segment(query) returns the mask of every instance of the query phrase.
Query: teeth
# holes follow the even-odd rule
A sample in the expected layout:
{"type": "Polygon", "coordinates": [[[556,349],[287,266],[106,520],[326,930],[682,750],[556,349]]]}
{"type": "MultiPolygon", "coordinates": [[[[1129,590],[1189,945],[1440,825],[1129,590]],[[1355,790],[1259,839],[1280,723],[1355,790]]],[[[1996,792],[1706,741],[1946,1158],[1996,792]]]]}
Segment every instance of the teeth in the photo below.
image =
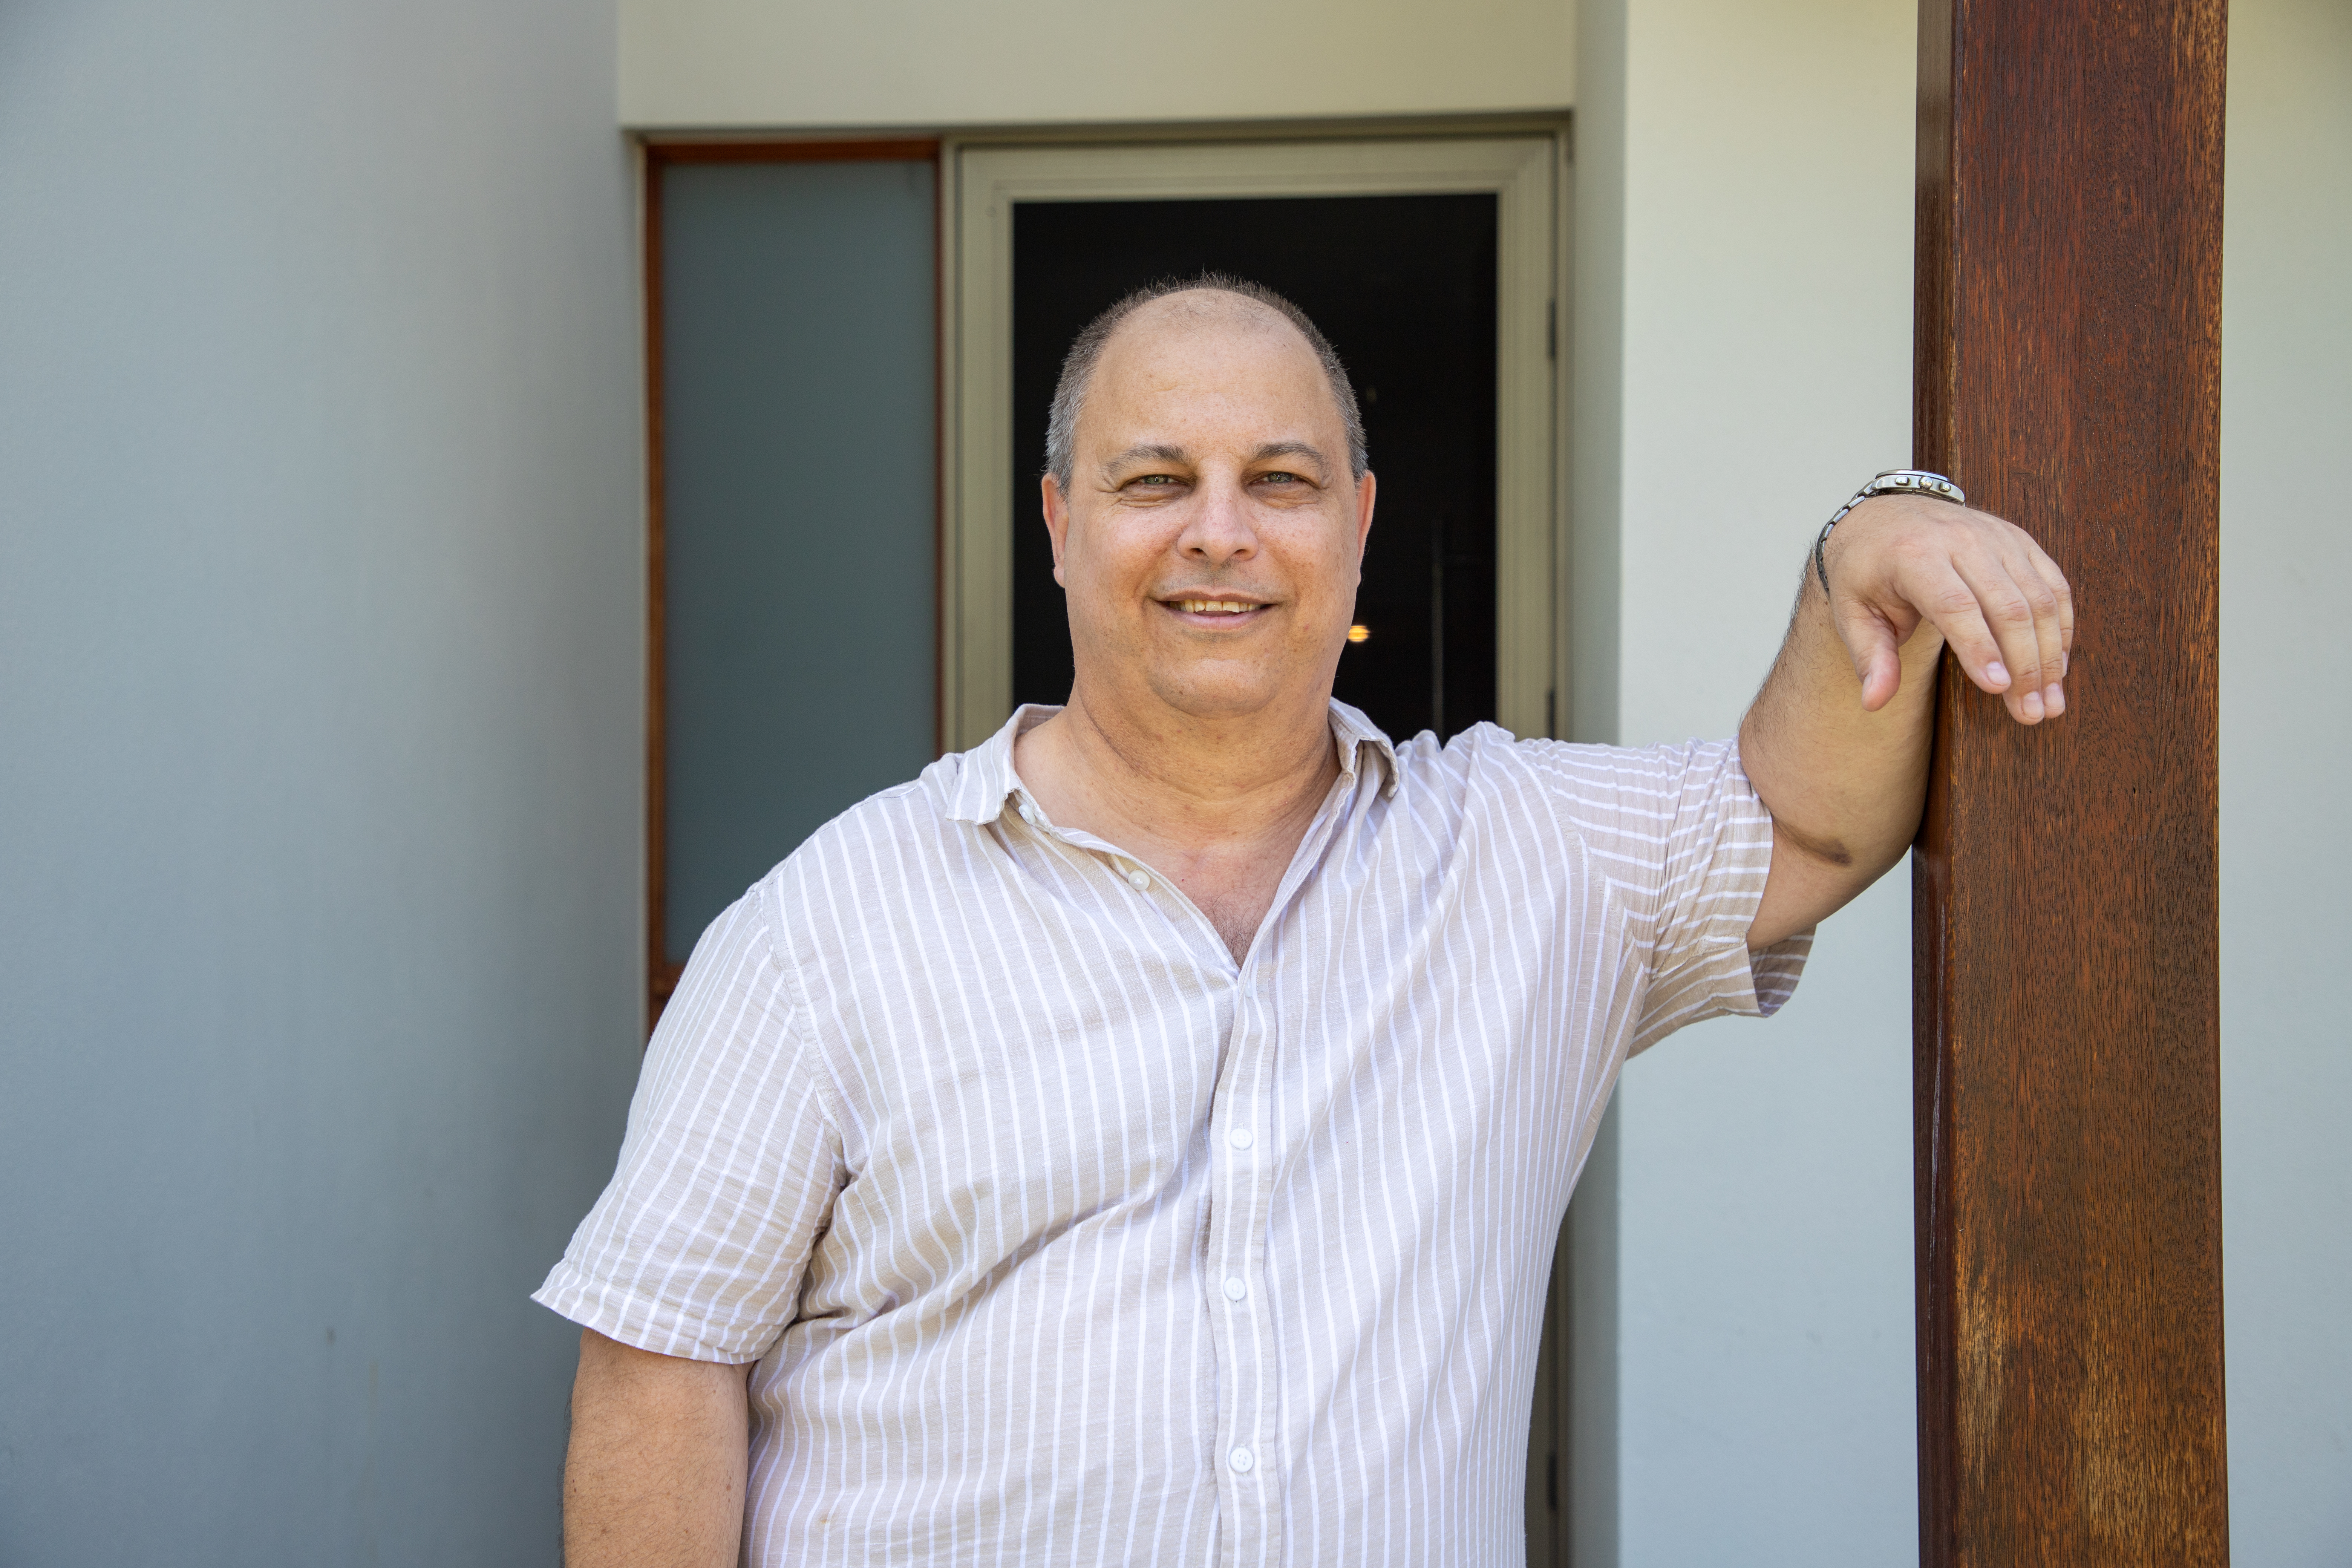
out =
{"type": "Polygon", "coordinates": [[[1191,600],[1180,602],[1182,608],[1189,613],[1224,614],[1242,614],[1253,609],[1254,605],[1240,602],[1191,600]]]}

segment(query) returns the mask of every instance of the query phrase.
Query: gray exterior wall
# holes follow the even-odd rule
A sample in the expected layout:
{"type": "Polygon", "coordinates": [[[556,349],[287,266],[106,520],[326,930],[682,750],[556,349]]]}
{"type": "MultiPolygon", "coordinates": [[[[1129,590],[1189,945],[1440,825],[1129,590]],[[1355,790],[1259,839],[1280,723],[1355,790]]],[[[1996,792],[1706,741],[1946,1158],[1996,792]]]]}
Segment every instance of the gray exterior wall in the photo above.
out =
{"type": "Polygon", "coordinates": [[[614,126],[611,9],[545,0],[244,0],[194,8],[147,0],[22,0],[0,9],[0,1562],[11,1564],[551,1564],[572,1332],[525,1299],[609,1171],[638,1056],[642,543],[633,224],[626,153],[614,126]]]}

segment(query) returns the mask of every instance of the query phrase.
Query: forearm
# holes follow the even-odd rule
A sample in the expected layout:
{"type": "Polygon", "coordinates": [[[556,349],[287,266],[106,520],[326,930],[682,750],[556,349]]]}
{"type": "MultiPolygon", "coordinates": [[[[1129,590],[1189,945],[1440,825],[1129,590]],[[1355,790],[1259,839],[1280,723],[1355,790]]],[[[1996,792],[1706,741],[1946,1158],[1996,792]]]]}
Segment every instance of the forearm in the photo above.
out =
{"type": "Polygon", "coordinates": [[[1831,914],[1897,860],[1916,831],[1926,795],[1937,662],[1948,641],[1958,671],[1983,691],[1997,696],[2020,725],[2033,726],[2064,712],[2063,678],[2074,627],[2071,591],[2056,563],[2023,531],[1995,516],[1910,493],[1878,496],[1854,504],[1818,546],[1779,660],[1741,727],[1742,762],[1775,824],[1772,868],[1748,941],[1760,950],[1831,914]]]}
{"type": "Polygon", "coordinates": [[[1828,601],[1808,569],[1787,637],[1767,681],[1740,726],[1741,761],[1749,779],[1774,820],[1773,869],[1749,939],[1751,947],[1767,946],[1808,927],[1849,900],[1900,859],[1916,830],[1927,787],[1936,672],[1944,640],[1931,623],[1921,620],[1900,647],[1901,679],[1893,697],[1874,712],[1864,709],[1862,680],[1832,618],[1828,601]]]}
{"type": "Polygon", "coordinates": [[[564,1477],[564,1559],[568,1568],[733,1568],[740,1555],[748,1456],[747,1369],[651,1354],[584,1330],[564,1477]]]}

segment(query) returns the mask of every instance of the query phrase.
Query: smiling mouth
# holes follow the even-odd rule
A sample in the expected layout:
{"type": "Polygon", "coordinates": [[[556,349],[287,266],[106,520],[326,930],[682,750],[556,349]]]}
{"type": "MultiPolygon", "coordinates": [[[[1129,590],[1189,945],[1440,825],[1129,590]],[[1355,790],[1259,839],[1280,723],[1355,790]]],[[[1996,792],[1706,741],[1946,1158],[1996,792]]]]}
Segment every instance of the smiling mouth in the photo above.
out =
{"type": "Polygon", "coordinates": [[[1259,603],[1234,600],[1198,598],[1181,598],[1161,601],[1171,607],[1188,614],[1241,616],[1266,607],[1259,603]]]}

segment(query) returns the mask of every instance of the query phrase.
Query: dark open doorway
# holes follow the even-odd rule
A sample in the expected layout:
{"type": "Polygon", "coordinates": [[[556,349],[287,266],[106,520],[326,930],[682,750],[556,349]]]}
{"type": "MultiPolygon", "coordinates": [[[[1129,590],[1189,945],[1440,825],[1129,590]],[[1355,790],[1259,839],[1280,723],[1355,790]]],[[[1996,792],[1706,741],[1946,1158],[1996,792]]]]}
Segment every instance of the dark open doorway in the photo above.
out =
{"type": "MultiPolygon", "coordinates": [[[[1013,700],[1059,704],[1071,688],[1072,661],[1064,596],[1055,581],[1038,493],[1050,400],[1067,344],[1092,317],[1131,288],[1215,269],[1261,282],[1291,298],[1324,329],[1346,363],[1361,405],[1381,494],[1354,617],[1370,635],[1342,653],[1335,691],[1399,740],[1430,729],[1445,737],[1497,715],[1497,500],[1498,199],[1483,194],[1013,203],[1012,478],[1013,700]]],[[[1527,1501],[1530,1567],[1565,1561],[1565,1247],[1556,1270],[1532,1404],[1527,1501]]]]}
{"type": "Polygon", "coordinates": [[[1066,348],[1087,321],[1129,289],[1160,279],[1218,270],[1263,282],[1297,302],[1331,339],[1348,365],[1363,413],[1381,494],[1354,617],[1370,634],[1342,654],[1335,691],[1399,739],[1430,728],[1445,736],[1496,715],[1496,199],[1482,194],[1019,204],[1013,220],[1013,700],[1059,704],[1070,690],[1072,660],[1062,591],[1055,583],[1037,493],[1049,404],[1066,348]]]}

